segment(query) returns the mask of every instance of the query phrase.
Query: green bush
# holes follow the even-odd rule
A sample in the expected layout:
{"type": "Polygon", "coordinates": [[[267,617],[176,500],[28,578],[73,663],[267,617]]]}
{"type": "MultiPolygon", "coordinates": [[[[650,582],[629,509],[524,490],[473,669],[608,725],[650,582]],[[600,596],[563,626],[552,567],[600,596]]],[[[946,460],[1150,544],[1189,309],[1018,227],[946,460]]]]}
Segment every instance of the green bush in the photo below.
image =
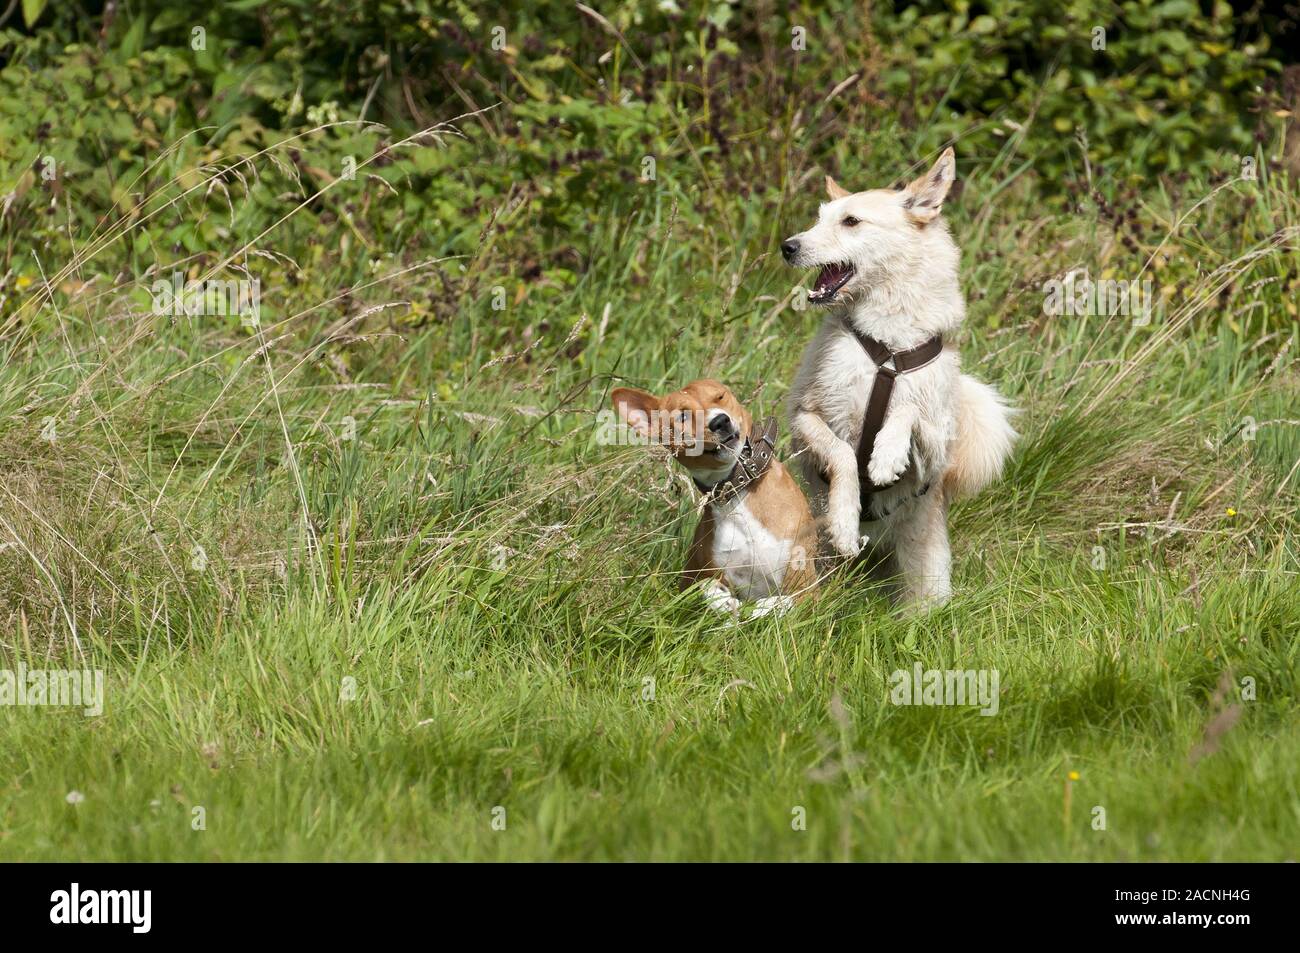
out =
{"type": "Polygon", "coordinates": [[[1271,59],[1267,34],[1238,43],[1239,25],[1228,2],[1215,0],[1208,15],[1193,0],[1067,0],[992,0],[982,4],[934,2],[930,0],[876,18],[883,44],[900,55],[881,78],[890,96],[909,106],[937,139],[960,139],[986,154],[999,151],[1002,143],[1024,135],[1024,151],[1049,178],[1071,159],[1073,135],[1085,136],[1091,163],[1122,159],[1140,172],[1224,165],[1222,153],[1253,154],[1256,88],[1279,65],[1271,59]]]}
{"type": "MultiPolygon", "coordinates": [[[[598,19],[558,0],[496,8],[483,3],[395,0],[353,7],[316,0],[243,1],[194,12],[160,0],[144,0],[108,19],[91,5],[46,7],[30,30],[0,30],[0,182],[5,268],[24,287],[70,259],[91,233],[119,235],[97,252],[98,270],[139,278],[176,260],[197,269],[273,227],[277,247],[310,249],[299,269],[331,262],[334,283],[359,284],[384,257],[464,256],[463,288],[474,298],[506,272],[543,294],[572,284],[593,252],[590,237],[607,215],[648,214],[740,232],[734,196],[763,195],[768,229],[783,206],[780,182],[814,183],[819,165],[860,184],[875,184],[956,139],[964,169],[1019,174],[1050,203],[1066,204],[1084,156],[1103,191],[1162,171],[1231,169],[1267,129],[1253,109],[1258,87],[1275,67],[1265,34],[1253,38],[1222,1],[1208,13],[1188,0],[928,2],[877,6],[864,18],[858,4],[605,3],[598,19]],[[392,146],[415,131],[468,113],[438,146],[392,146]],[[1105,28],[1105,49],[1093,49],[1095,27],[1105,28]],[[361,166],[354,180],[339,180],[350,161],[361,166]],[[148,229],[123,227],[147,217],[148,229]]],[[[435,293],[412,310],[415,321],[450,305],[435,293]]]]}

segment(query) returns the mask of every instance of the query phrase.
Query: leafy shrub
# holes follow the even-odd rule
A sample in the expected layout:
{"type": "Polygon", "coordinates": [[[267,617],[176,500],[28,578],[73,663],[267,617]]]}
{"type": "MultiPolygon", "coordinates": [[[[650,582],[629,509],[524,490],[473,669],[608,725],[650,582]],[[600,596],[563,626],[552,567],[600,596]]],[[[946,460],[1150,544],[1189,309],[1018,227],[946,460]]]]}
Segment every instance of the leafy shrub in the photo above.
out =
{"type": "MultiPolygon", "coordinates": [[[[509,5],[399,0],[352,6],[316,0],[251,0],[194,10],[161,0],[129,5],[32,5],[34,28],[0,30],[0,172],[6,312],[14,307],[13,289],[68,261],[96,230],[120,236],[97,251],[97,271],[139,278],[176,260],[198,269],[273,228],[275,247],[307,251],[285,276],[330,262],[336,285],[363,284],[377,260],[464,255],[459,300],[482,298],[484,288],[510,273],[544,295],[570,286],[593,251],[589,238],[608,217],[645,213],[739,232],[735,195],[763,194],[768,209],[782,207],[782,188],[810,188],[819,165],[867,185],[956,139],[964,165],[1019,172],[1051,202],[1070,201],[1061,181],[1087,160],[1100,181],[1230,166],[1252,149],[1261,119],[1252,111],[1256,88],[1275,67],[1266,34],[1253,37],[1223,1],[1206,10],[1189,0],[989,0],[862,6],[852,2],[741,5],[727,2],[604,3],[595,17],[562,0],[509,5]],[[418,130],[466,113],[439,148],[396,144],[418,130]],[[354,179],[339,181],[349,161],[361,166],[354,179]],[[1095,27],[1105,28],[1105,49],[1094,49],[1095,27]]],[[[457,306],[435,286],[411,319],[457,306]]]]}

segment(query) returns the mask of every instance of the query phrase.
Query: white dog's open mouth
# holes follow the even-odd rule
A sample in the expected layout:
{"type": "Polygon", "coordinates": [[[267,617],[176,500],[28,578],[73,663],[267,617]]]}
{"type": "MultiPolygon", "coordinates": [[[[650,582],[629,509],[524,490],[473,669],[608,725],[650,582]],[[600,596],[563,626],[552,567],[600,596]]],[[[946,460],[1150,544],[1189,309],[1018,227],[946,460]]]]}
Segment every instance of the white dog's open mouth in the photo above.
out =
{"type": "Polygon", "coordinates": [[[854,269],[850,264],[836,264],[823,266],[809,295],[809,301],[813,303],[823,303],[831,301],[842,287],[853,277],[854,269]]]}

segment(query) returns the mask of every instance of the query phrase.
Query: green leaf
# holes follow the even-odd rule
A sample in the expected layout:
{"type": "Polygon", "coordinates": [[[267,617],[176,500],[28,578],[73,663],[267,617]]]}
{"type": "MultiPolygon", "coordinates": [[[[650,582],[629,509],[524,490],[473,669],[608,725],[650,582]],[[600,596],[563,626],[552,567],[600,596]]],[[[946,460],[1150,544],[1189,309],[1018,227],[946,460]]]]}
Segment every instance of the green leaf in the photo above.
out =
{"type": "Polygon", "coordinates": [[[120,49],[123,56],[128,58],[139,55],[143,48],[146,23],[144,17],[137,17],[131,25],[121,43],[120,49]]]}
{"type": "Polygon", "coordinates": [[[23,0],[22,5],[22,10],[25,23],[28,28],[32,27],[40,17],[47,5],[48,0],[23,0]]]}

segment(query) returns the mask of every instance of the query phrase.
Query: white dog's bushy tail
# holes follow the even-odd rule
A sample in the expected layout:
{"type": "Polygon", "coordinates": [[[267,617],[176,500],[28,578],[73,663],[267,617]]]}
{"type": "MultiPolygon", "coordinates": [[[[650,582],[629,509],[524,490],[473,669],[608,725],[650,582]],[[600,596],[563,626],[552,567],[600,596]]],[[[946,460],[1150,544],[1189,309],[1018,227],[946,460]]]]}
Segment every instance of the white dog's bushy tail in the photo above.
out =
{"type": "Polygon", "coordinates": [[[965,374],[959,374],[957,391],[957,421],[956,434],[950,457],[950,464],[944,478],[944,487],[948,498],[974,495],[1000,477],[1017,435],[1010,422],[1013,411],[993,388],[965,374]]]}

